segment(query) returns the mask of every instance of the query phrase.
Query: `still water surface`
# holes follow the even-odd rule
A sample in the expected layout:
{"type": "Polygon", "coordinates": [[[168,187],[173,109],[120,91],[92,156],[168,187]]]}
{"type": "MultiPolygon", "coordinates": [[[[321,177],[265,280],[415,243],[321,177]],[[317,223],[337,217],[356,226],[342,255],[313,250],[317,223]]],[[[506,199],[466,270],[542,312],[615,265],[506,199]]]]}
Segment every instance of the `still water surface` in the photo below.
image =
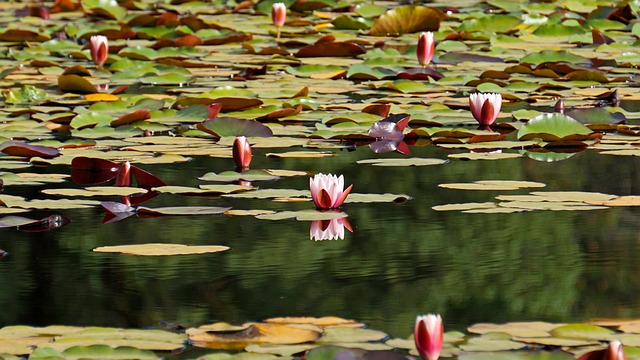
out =
{"type": "MultiPolygon", "coordinates": [[[[0,261],[0,325],[93,325],[127,327],[156,327],[164,323],[197,324],[219,321],[238,323],[279,316],[338,316],[355,319],[398,337],[410,336],[416,314],[435,312],[442,314],[447,329],[463,329],[472,323],[538,320],[559,321],[581,321],[593,317],[640,317],[640,285],[638,253],[638,208],[627,207],[577,212],[540,211],[510,214],[471,214],[432,211],[434,205],[463,202],[486,202],[501,194],[525,194],[530,191],[469,191],[438,188],[437,184],[499,179],[537,181],[547,184],[546,191],[592,191],[620,195],[638,194],[638,158],[600,155],[590,150],[563,161],[547,163],[524,158],[495,161],[452,161],[444,165],[401,168],[386,168],[355,164],[356,160],[375,157],[401,157],[400,153],[375,155],[365,146],[351,152],[339,150],[332,160],[265,158],[265,151],[255,150],[252,168],[305,170],[345,174],[347,184],[354,183],[354,192],[409,194],[413,199],[405,203],[348,203],[343,206],[355,231],[339,241],[310,241],[309,222],[259,220],[248,216],[170,217],[147,219],[133,217],[102,226],[102,209],[63,211],[74,222],[56,231],[35,234],[2,229],[0,248],[11,253],[0,261]],[[215,254],[167,257],[137,257],[90,252],[94,247],[147,242],[228,245],[232,250],[215,254]]],[[[236,209],[296,210],[313,208],[312,203],[277,203],[266,200],[203,198],[163,195],[144,204],[149,207],[188,205],[232,206],[236,209]]],[[[198,177],[209,171],[233,170],[231,159],[196,158],[191,163],[166,166],[142,166],[172,185],[199,185],[198,177]]],[[[256,184],[261,187],[308,189],[307,176],[256,184]]],[[[449,152],[430,146],[412,148],[413,156],[445,158],[449,152]]],[[[6,188],[4,193],[43,198],[36,188],[6,188]]],[[[70,173],[68,167],[48,167],[43,172],[70,173]]],[[[40,212],[29,217],[48,216],[51,212],[40,212]]]]}

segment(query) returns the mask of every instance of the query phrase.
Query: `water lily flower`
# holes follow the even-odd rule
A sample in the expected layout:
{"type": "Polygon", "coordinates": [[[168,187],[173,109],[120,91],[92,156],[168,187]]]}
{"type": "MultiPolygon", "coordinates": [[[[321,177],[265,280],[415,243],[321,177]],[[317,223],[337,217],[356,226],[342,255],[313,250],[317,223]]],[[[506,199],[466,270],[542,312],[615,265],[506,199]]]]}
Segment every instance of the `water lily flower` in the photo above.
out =
{"type": "Polygon", "coordinates": [[[440,315],[435,314],[417,315],[414,331],[414,336],[415,344],[420,356],[424,360],[435,360],[439,358],[443,345],[443,339],[444,329],[442,320],[440,315]]]}
{"type": "Polygon", "coordinates": [[[434,34],[431,32],[422,32],[419,37],[417,48],[417,57],[420,64],[423,68],[429,64],[433,57],[435,51],[434,34]]]}
{"type": "Polygon", "coordinates": [[[477,121],[482,125],[491,125],[496,119],[500,111],[502,103],[502,98],[500,94],[496,93],[472,93],[469,98],[469,102],[472,114],[477,121]]]}
{"type": "Polygon", "coordinates": [[[278,3],[273,3],[272,8],[272,20],[274,25],[276,26],[277,30],[276,38],[279,39],[280,35],[280,31],[286,20],[287,9],[285,4],[281,2],[276,2],[278,3]]]}
{"type": "Polygon", "coordinates": [[[107,59],[108,55],[108,40],[106,36],[100,35],[94,35],[96,36],[91,36],[90,41],[90,50],[91,56],[94,62],[98,66],[102,66],[107,59]]]}
{"type": "Polygon", "coordinates": [[[315,241],[326,240],[343,240],[344,238],[345,228],[351,232],[353,232],[352,228],[349,222],[346,217],[345,218],[325,220],[315,220],[311,221],[310,230],[310,239],[315,241]]]}
{"type": "Polygon", "coordinates": [[[626,355],[622,343],[618,340],[611,341],[606,349],[588,352],[579,357],[578,360],[626,360],[626,355]]]}
{"type": "Polygon", "coordinates": [[[243,169],[248,168],[252,158],[252,151],[249,143],[245,136],[239,136],[234,139],[232,154],[233,152],[233,158],[238,169],[243,169]]]}
{"type": "Polygon", "coordinates": [[[353,185],[351,185],[344,191],[344,179],[343,175],[338,176],[330,174],[324,174],[320,173],[311,178],[310,179],[310,189],[312,198],[317,208],[322,210],[338,208],[344,201],[350,192],[353,185]]]}

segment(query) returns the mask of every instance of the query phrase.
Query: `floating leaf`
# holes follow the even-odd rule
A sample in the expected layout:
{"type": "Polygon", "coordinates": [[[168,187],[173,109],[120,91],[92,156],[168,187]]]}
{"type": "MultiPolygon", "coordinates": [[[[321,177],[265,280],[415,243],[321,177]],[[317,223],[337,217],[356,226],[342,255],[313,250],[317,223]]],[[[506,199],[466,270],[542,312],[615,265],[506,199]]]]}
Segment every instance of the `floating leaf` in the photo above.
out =
{"type": "Polygon", "coordinates": [[[115,253],[120,253],[129,255],[148,256],[161,256],[182,255],[201,254],[225,251],[230,249],[229,247],[217,245],[203,245],[197,246],[193,245],[173,244],[151,243],[145,244],[124,245],[116,246],[104,246],[93,249],[94,252],[115,253]]]}
{"type": "Polygon", "coordinates": [[[438,184],[439,187],[451,189],[470,190],[517,190],[523,188],[532,188],[545,187],[545,183],[522,181],[498,180],[483,180],[481,181],[476,181],[472,183],[456,183],[438,184]]]}
{"type": "Polygon", "coordinates": [[[33,145],[16,141],[6,141],[0,144],[0,151],[6,154],[15,156],[26,157],[30,158],[35,157],[47,158],[47,159],[56,157],[60,155],[60,153],[57,149],[45,146],[33,145]]]}
{"type": "Polygon", "coordinates": [[[556,113],[546,114],[537,116],[531,119],[524,125],[520,128],[517,135],[519,140],[527,140],[535,138],[541,138],[546,141],[557,141],[563,139],[582,140],[587,139],[592,130],[573,119],[565,115],[556,113]]]}
{"type": "Polygon", "coordinates": [[[439,29],[440,21],[444,19],[445,15],[439,10],[434,8],[421,6],[409,6],[408,5],[394,8],[381,15],[376,21],[369,31],[370,35],[375,36],[396,36],[409,33],[424,31],[436,31],[439,29]]]}
{"type": "Polygon", "coordinates": [[[217,117],[217,118],[205,121],[202,123],[198,124],[198,128],[201,130],[218,137],[229,136],[263,137],[269,137],[273,135],[272,130],[264,125],[256,121],[227,117],[217,117]]]}
{"type": "Polygon", "coordinates": [[[179,206],[169,207],[149,208],[140,206],[136,210],[137,215],[152,216],[179,215],[184,216],[211,215],[215,215],[223,213],[231,208],[204,206],[185,206],[181,207],[179,206]]]}
{"type": "Polygon", "coordinates": [[[321,334],[317,331],[276,324],[264,324],[254,323],[238,330],[214,330],[205,326],[187,329],[187,333],[191,342],[196,346],[217,349],[242,349],[251,344],[296,344],[315,341],[321,337],[321,334]]]}
{"type": "Polygon", "coordinates": [[[370,164],[374,166],[402,166],[400,167],[409,166],[424,166],[445,164],[449,161],[447,160],[431,158],[387,158],[383,159],[372,159],[360,160],[355,163],[362,164],[370,164]]]}

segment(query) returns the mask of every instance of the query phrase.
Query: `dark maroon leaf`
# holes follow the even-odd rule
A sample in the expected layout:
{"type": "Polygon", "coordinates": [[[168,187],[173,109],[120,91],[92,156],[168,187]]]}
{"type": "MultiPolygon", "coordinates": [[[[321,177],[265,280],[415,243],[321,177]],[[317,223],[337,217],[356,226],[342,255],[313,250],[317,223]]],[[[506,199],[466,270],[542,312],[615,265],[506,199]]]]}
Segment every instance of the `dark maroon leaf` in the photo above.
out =
{"type": "Polygon", "coordinates": [[[608,36],[605,35],[601,32],[597,30],[593,29],[591,30],[592,36],[592,43],[596,45],[609,44],[614,42],[614,40],[608,36]]]}
{"type": "Polygon", "coordinates": [[[135,166],[131,166],[130,170],[132,175],[136,180],[137,186],[143,188],[148,189],[153,187],[166,186],[166,183],[154,175],[150,173],[135,166]]]}
{"type": "Polygon", "coordinates": [[[420,80],[426,80],[429,78],[433,78],[434,80],[438,80],[444,77],[444,75],[433,68],[429,67],[423,68],[412,68],[403,70],[397,73],[397,77],[401,79],[420,80]]]}
{"type": "Polygon", "coordinates": [[[208,120],[198,124],[197,127],[201,130],[218,137],[229,136],[263,137],[269,137],[273,135],[273,133],[271,129],[257,121],[226,117],[219,117],[214,119],[208,120]]]}
{"type": "Polygon", "coordinates": [[[391,104],[371,104],[362,109],[362,112],[381,116],[386,117],[389,113],[391,108],[391,104]]]}
{"type": "Polygon", "coordinates": [[[300,104],[294,108],[286,108],[274,111],[265,115],[256,118],[256,120],[263,121],[273,120],[289,116],[292,116],[298,114],[302,111],[302,104],[300,104]]]}
{"type": "Polygon", "coordinates": [[[14,141],[6,141],[0,144],[0,151],[4,153],[9,155],[27,157],[29,158],[37,156],[43,158],[52,158],[56,157],[60,155],[59,151],[55,148],[37,145],[32,145],[25,143],[14,141]]]}
{"type": "Polygon", "coordinates": [[[265,65],[259,68],[247,68],[241,71],[233,76],[232,80],[239,81],[243,81],[256,79],[256,77],[262,75],[266,75],[267,71],[267,66],[265,65]]]}
{"type": "Polygon", "coordinates": [[[62,227],[70,223],[72,221],[67,217],[60,215],[56,214],[39,220],[33,221],[29,223],[18,226],[17,229],[21,231],[30,232],[41,232],[54,230],[62,227]]]}
{"type": "Polygon", "coordinates": [[[302,57],[354,57],[365,53],[366,49],[362,45],[349,42],[322,42],[304,47],[294,55],[299,58],[302,57]]]}
{"type": "Polygon", "coordinates": [[[110,126],[115,127],[132,123],[138,121],[149,119],[151,116],[150,111],[145,109],[141,109],[131,113],[120,116],[118,119],[114,120],[110,123],[110,126]]]}
{"type": "Polygon", "coordinates": [[[220,103],[214,103],[207,106],[208,112],[208,119],[213,119],[217,117],[222,108],[222,104],[220,103]]]}
{"type": "Polygon", "coordinates": [[[120,169],[120,165],[111,161],[102,159],[85,157],[75,157],[72,161],[72,170],[71,177],[74,182],[81,185],[90,185],[103,183],[115,178],[120,169]]]}

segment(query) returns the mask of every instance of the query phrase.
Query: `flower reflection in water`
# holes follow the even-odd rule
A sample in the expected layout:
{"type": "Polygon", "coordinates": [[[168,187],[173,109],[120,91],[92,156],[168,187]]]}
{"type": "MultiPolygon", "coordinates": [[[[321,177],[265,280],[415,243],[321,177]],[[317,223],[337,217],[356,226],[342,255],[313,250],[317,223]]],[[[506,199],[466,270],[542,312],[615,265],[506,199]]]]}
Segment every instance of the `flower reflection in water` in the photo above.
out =
{"type": "Polygon", "coordinates": [[[345,227],[349,232],[353,232],[352,228],[347,218],[343,218],[326,220],[312,220],[310,227],[310,239],[315,241],[324,240],[344,240],[345,227]]]}

